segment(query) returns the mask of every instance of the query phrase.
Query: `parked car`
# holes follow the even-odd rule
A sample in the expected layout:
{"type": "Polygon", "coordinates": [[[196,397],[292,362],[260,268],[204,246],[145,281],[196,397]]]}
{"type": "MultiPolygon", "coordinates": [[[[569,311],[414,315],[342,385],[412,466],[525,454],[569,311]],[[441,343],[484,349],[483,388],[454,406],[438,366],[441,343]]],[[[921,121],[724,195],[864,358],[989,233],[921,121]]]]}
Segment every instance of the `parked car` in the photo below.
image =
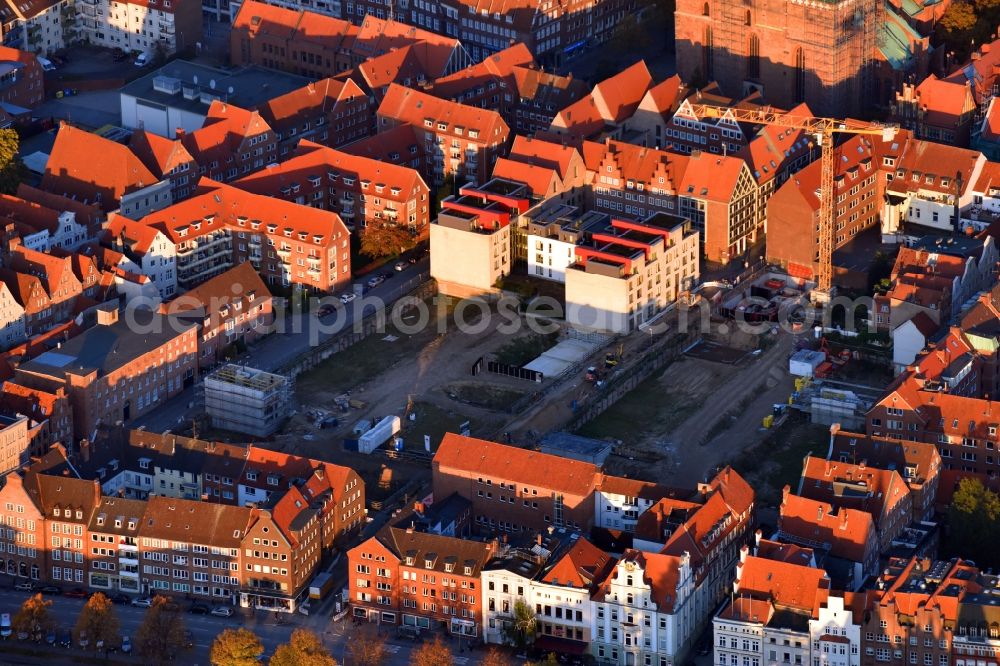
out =
{"type": "Polygon", "coordinates": [[[10,613],[0,614],[0,638],[7,639],[12,635],[12,622],[10,613]]]}
{"type": "Polygon", "coordinates": [[[234,613],[234,609],[230,607],[219,606],[211,610],[211,615],[219,617],[231,617],[234,613]]]}
{"type": "Polygon", "coordinates": [[[53,646],[57,643],[57,634],[53,631],[51,631],[46,634],[45,641],[48,645],[53,646]]]}
{"type": "Polygon", "coordinates": [[[397,635],[401,638],[416,641],[421,639],[421,632],[419,628],[406,625],[397,627],[397,635]]]}
{"type": "Polygon", "coordinates": [[[38,590],[43,594],[50,595],[58,595],[62,593],[62,589],[58,586],[52,585],[47,585],[42,587],[38,590]]]}
{"type": "Polygon", "coordinates": [[[346,292],[340,296],[340,299],[343,304],[347,304],[355,300],[357,296],[352,292],[346,292]]]}
{"type": "Polygon", "coordinates": [[[122,593],[117,593],[109,597],[113,604],[126,605],[131,602],[131,598],[129,595],[122,593]]]}
{"type": "Polygon", "coordinates": [[[394,264],[394,270],[398,272],[404,271],[408,266],[408,262],[404,261],[399,261],[394,264]]]}
{"type": "Polygon", "coordinates": [[[32,591],[34,588],[34,584],[29,581],[22,581],[15,584],[14,589],[20,591],[32,591]]]}
{"type": "Polygon", "coordinates": [[[145,67],[149,62],[149,56],[145,53],[140,53],[134,61],[134,65],[137,67],[145,67]]]}
{"type": "Polygon", "coordinates": [[[84,599],[89,597],[89,593],[85,590],[81,588],[74,588],[64,593],[64,596],[71,598],[84,599]]]}
{"type": "Polygon", "coordinates": [[[210,613],[210,607],[203,603],[196,602],[189,607],[188,612],[192,614],[197,614],[204,615],[210,613]]]}
{"type": "Polygon", "coordinates": [[[152,604],[152,599],[148,597],[142,597],[131,600],[131,605],[135,607],[149,608],[152,604]]]}
{"type": "Polygon", "coordinates": [[[131,654],[132,650],[132,646],[131,641],[129,636],[122,636],[121,651],[124,654],[131,654]]]}
{"type": "Polygon", "coordinates": [[[384,281],[383,277],[379,275],[375,275],[368,280],[366,284],[369,288],[373,288],[379,285],[384,281]]]}

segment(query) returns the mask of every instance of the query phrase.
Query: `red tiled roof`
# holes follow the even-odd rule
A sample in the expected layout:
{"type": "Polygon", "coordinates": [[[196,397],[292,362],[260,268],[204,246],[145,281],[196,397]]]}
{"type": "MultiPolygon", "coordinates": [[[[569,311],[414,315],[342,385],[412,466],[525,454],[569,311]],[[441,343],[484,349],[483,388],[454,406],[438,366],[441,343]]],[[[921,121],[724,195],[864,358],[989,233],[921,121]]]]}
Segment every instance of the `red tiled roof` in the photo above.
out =
{"type": "Polygon", "coordinates": [[[932,73],[917,85],[913,93],[925,113],[924,122],[940,127],[955,126],[963,114],[971,112],[974,108],[974,102],[967,84],[939,79],[932,73]]]}
{"type": "MultiPolygon", "coordinates": [[[[1000,142],[1000,105],[996,101],[997,98],[993,98],[990,102],[985,116],[983,122],[981,134],[982,139],[995,142],[1000,142]]],[[[1000,164],[992,162],[994,170],[1000,169],[1000,164]]]]}
{"type": "Polygon", "coordinates": [[[233,184],[237,187],[255,193],[272,195],[285,185],[295,182],[300,183],[310,176],[320,176],[325,179],[328,172],[349,174],[361,181],[367,180],[376,185],[384,185],[387,189],[398,188],[408,197],[428,189],[419,173],[414,169],[326,147],[307,140],[302,140],[290,158],[281,163],[251,174],[233,184]]]}
{"type": "Polygon", "coordinates": [[[583,538],[579,538],[557,561],[543,576],[541,580],[546,583],[578,588],[588,588],[604,579],[610,569],[615,564],[615,559],[583,538]]]}
{"type": "Polygon", "coordinates": [[[362,156],[379,161],[397,164],[408,165],[415,161],[419,164],[423,164],[424,152],[423,130],[408,124],[404,124],[389,128],[375,135],[364,138],[341,147],[343,152],[362,156]]]}
{"type": "Polygon", "coordinates": [[[786,537],[824,544],[828,546],[832,555],[852,561],[865,563],[869,554],[867,550],[875,537],[875,527],[871,514],[860,510],[840,506],[837,510],[829,503],[798,496],[786,492],[781,505],[778,528],[786,537]]]}
{"type": "Polygon", "coordinates": [[[85,202],[98,203],[106,210],[116,209],[122,195],[156,184],[159,180],[126,146],[63,123],[59,130],[42,178],[41,188],[57,194],[64,194],[85,202]],[[97,195],[101,196],[99,203],[97,195]]]}
{"type": "MultiPolygon", "coordinates": [[[[790,161],[798,158],[809,150],[808,143],[812,140],[804,130],[800,130],[765,124],[759,131],[756,137],[749,142],[739,154],[746,160],[758,183],[763,183],[774,178],[786,165],[790,161]]],[[[811,111],[804,102],[787,112],[787,116],[813,116],[811,111]]]]}
{"type": "Polygon", "coordinates": [[[689,156],[679,190],[681,194],[701,199],[707,199],[724,202],[729,202],[734,197],[741,174],[747,167],[745,162],[740,157],[715,155],[710,153],[700,152],[689,156]]]}
{"type": "Polygon", "coordinates": [[[827,460],[809,455],[805,460],[799,492],[805,497],[830,503],[840,508],[853,508],[870,513],[877,527],[881,530],[883,520],[887,518],[893,508],[909,496],[909,490],[899,474],[893,470],[885,470],[867,466],[827,460]]]}
{"type": "Polygon", "coordinates": [[[105,236],[113,242],[121,240],[132,251],[140,255],[149,252],[157,236],[161,231],[155,227],[135,221],[118,214],[111,214],[105,229],[105,236]]]}
{"type": "Polygon", "coordinates": [[[241,216],[267,224],[275,224],[280,229],[291,229],[293,234],[301,232],[307,233],[310,237],[319,236],[323,244],[331,244],[336,236],[346,238],[348,234],[347,228],[336,213],[293,203],[275,198],[258,195],[204,178],[199,183],[197,193],[192,197],[150,214],[140,220],[140,224],[155,227],[176,242],[237,224],[237,218],[241,216]],[[199,229],[194,228],[194,224],[200,225],[199,229]]]}
{"type": "Polygon", "coordinates": [[[599,469],[593,464],[451,433],[446,433],[433,459],[434,469],[451,470],[460,470],[466,473],[513,480],[520,484],[577,496],[588,496],[593,490],[599,478],[599,469]]]}
{"type": "Polygon", "coordinates": [[[130,149],[141,159],[148,169],[158,177],[162,178],[173,169],[182,164],[191,162],[194,158],[183,145],[180,140],[172,140],[142,129],[138,129],[133,132],[129,145],[130,149]]]}
{"type": "Polygon", "coordinates": [[[270,297],[270,291],[251,264],[244,262],[200,284],[160,307],[167,314],[181,314],[194,310],[206,317],[211,315],[224,306],[232,306],[244,312],[249,312],[250,308],[270,297]]]}
{"type": "Polygon", "coordinates": [[[288,127],[301,125],[306,118],[325,114],[333,110],[337,104],[365,97],[364,93],[352,79],[341,80],[330,78],[325,78],[269,100],[258,108],[260,115],[269,126],[276,131],[283,133],[288,127]]]}
{"type": "Polygon", "coordinates": [[[756,545],[755,555],[762,558],[805,566],[811,566],[814,556],[814,552],[812,548],[803,547],[793,543],[783,543],[762,538],[756,545]]]}
{"type": "Polygon", "coordinates": [[[606,124],[615,124],[623,121],[631,116],[652,84],[652,78],[644,61],[640,61],[609,78],[595,85],[590,95],[575,102],[558,113],[551,124],[554,131],[562,131],[580,137],[588,137],[602,130],[606,124]]]}
{"type": "Polygon", "coordinates": [[[963,192],[967,191],[973,186],[972,175],[978,162],[983,158],[980,152],[953,146],[911,138],[906,143],[902,154],[896,164],[896,172],[893,179],[888,185],[888,190],[907,192],[921,190],[933,191],[946,195],[954,195],[956,174],[960,173],[962,178],[963,192]]]}
{"type": "Polygon", "coordinates": [[[579,157],[580,153],[575,147],[519,135],[515,135],[508,157],[512,160],[523,163],[554,169],[564,181],[571,178],[570,167],[575,157],[579,157]]]}
{"type": "Polygon", "coordinates": [[[237,151],[246,138],[264,133],[272,129],[257,111],[248,110],[214,99],[208,110],[204,127],[181,136],[181,143],[200,166],[207,166],[214,161],[221,165],[237,151]]]}
{"type": "Polygon", "coordinates": [[[436,78],[428,92],[443,98],[460,101],[460,96],[471,89],[485,86],[489,81],[506,80],[512,78],[516,66],[530,66],[534,64],[534,58],[529,49],[522,43],[518,43],[488,56],[484,60],[449,75],[436,78]]]}
{"type": "Polygon", "coordinates": [[[25,183],[20,183],[16,195],[23,199],[28,200],[58,211],[68,211],[74,213],[76,222],[87,227],[93,232],[105,217],[104,213],[99,206],[86,204],[80,201],[35,188],[25,183]]]}
{"type": "Polygon", "coordinates": [[[389,88],[378,109],[378,117],[388,118],[420,128],[425,127],[425,121],[431,121],[433,132],[443,131],[457,136],[455,128],[461,128],[463,136],[468,137],[469,130],[479,131],[477,141],[490,145],[502,143],[507,139],[509,128],[496,111],[469,106],[445,100],[392,83],[389,88]],[[447,130],[438,130],[439,123],[447,126],[447,130]]]}
{"type": "Polygon", "coordinates": [[[26,200],[19,197],[6,194],[0,194],[0,215],[17,222],[22,223],[37,231],[46,230],[52,235],[59,230],[59,220],[60,212],[31,201],[26,200]]]}
{"type": "Polygon", "coordinates": [[[630,563],[642,569],[644,582],[650,586],[651,598],[659,613],[672,614],[678,594],[677,589],[680,579],[680,571],[682,564],[682,558],[678,556],[627,549],[609,575],[602,583],[594,598],[598,601],[602,601],[610,590],[610,585],[630,563]]]}
{"type": "Polygon", "coordinates": [[[505,158],[499,158],[494,162],[493,178],[501,178],[525,184],[532,196],[544,199],[555,194],[560,190],[561,180],[557,172],[553,169],[515,161],[505,158]]]}
{"type": "Polygon", "coordinates": [[[825,601],[829,593],[829,581],[824,570],[816,568],[751,556],[747,556],[738,566],[736,595],[748,594],[770,601],[776,608],[792,610],[812,614],[819,604],[825,601]]]}

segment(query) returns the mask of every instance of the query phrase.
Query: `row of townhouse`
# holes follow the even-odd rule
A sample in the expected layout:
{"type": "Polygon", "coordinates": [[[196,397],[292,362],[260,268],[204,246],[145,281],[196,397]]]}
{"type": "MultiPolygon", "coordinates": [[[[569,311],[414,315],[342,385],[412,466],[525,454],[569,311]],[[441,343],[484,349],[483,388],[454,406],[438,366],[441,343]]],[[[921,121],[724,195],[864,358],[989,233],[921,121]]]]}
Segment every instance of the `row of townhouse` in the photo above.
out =
{"type": "Polygon", "coordinates": [[[744,553],[731,598],[714,618],[714,662],[720,666],[790,664],[829,666],[872,666],[885,663],[902,665],[947,666],[952,664],[995,663],[1000,636],[995,612],[998,583],[996,577],[979,571],[972,562],[959,559],[947,561],[922,558],[891,558],[869,588],[859,592],[838,591],[822,569],[816,568],[808,548],[796,553],[767,547],[764,541],[755,556],[744,553]]]}
{"type": "MultiPolygon", "coordinates": [[[[527,7],[522,4],[506,2],[483,7],[467,0],[451,0],[441,3],[415,0],[390,8],[375,0],[357,0],[350,2],[319,0],[304,4],[296,0],[277,0],[274,4],[290,11],[301,11],[304,6],[318,15],[330,16],[362,26],[373,20],[406,21],[416,33],[427,32],[462,41],[474,61],[483,60],[515,43],[524,43],[547,67],[557,67],[608,40],[621,21],[635,10],[635,4],[629,0],[604,0],[594,3],[586,3],[579,0],[549,0],[536,6],[527,7]]],[[[207,11],[218,11],[215,0],[204,0],[207,11]]],[[[239,8],[233,25],[238,25],[243,8],[239,8]]]]}
{"type": "Polygon", "coordinates": [[[200,3],[194,0],[40,0],[35,2],[17,4],[7,1],[0,9],[0,32],[4,46],[21,49],[42,55],[52,54],[78,43],[85,42],[136,53],[146,53],[149,57],[161,53],[167,56],[191,48],[202,41],[202,13],[200,3]]]}
{"type": "MultiPolygon", "coordinates": [[[[430,80],[445,75],[467,66],[468,58],[460,42],[437,31],[425,30],[381,16],[358,16],[357,24],[297,6],[248,0],[241,4],[232,22],[230,57],[233,65],[253,64],[318,79],[350,73],[357,83],[362,83],[366,77],[355,69],[370,59],[377,59],[396,50],[403,52],[414,48],[413,55],[423,57],[421,68],[430,80]]],[[[374,92],[377,86],[370,86],[367,92],[374,92]]]]}
{"type": "Polygon", "coordinates": [[[423,531],[408,516],[348,552],[350,597],[355,617],[373,622],[427,628],[442,626],[452,634],[487,643],[514,643],[516,606],[527,603],[537,621],[536,648],[571,656],[592,655],[601,663],[666,665],[682,662],[697,635],[726,592],[753,520],[753,490],[730,468],[693,490],[671,489],[651,483],[604,475],[592,464],[447,433],[433,460],[433,511],[440,500],[442,513],[458,514],[452,505],[462,503],[476,536],[464,539],[423,531]],[[634,547],[613,556],[582,535],[609,529],[632,535],[634,547]]]}
{"type": "MultiPolygon", "coordinates": [[[[84,441],[67,457],[72,468],[83,477],[98,479],[105,495],[144,500],[157,496],[238,506],[272,507],[292,489],[318,511],[320,546],[327,550],[339,546],[365,523],[365,488],[360,476],[350,468],[323,461],[277,452],[257,446],[229,444],[103,425],[94,441],[84,441]]],[[[53,470],[60,473],[66,465],[53,470]]]]}
{"type": "MultiPolygon", "coordinates": [[[[6,573],[29,580],[60,583],[98,590],[148,594],[182,595],[255,608],[292,612],[319,563],[321,554],[317,508],[293,489],[269,508],[243,507],[160,496],[140,500],[103,496],[98,481],[49,474],[47,469],[31,469],[9,473],[4,488],[0,490],[6,573]]],[[[57,451],[36,465],[45,468],[57,451]]]]}

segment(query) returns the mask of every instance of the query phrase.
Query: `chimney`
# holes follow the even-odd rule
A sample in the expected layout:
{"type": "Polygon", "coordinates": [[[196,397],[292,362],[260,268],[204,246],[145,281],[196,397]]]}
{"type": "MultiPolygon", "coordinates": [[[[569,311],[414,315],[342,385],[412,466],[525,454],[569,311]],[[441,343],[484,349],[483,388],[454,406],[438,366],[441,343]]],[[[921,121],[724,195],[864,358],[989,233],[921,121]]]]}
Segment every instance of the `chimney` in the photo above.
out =
{"type": "Polygon", "coordinates": [[[759,528],[755,532],[754,538],[755,540],[755,552],[759,546],[763,536],[763,531],[759,528]]]}
{"type": "Polygon", "coordinates": [[[787,498],[790,494],[790,485],[786,484],[782,490],[782,499],[781,506],[783,507],[786,502],[787,498]]]}
{"type": "Polygon", "coordinates": [[[411,521],[410,525],[406,528],[406,533],[409,534],[413,534],[414,532],[414,523],[411,521]]]}
{"type": "Polygon", "coordinates": [[[749,555],[749,548],[747,544],[742,544],[740,551],[740,563],[742,564],[746,559],[749,555]]]}
{"type": "Polygon", "coordinates": [[[118,322],[118,310],[116,306],[111,306],[109,307],[100,307],[97,311],[97,325],[102,326],[110,326],[118,322]]]}
{"type": "Polygon", "coordinates": [[[89,462],[90,458],[91,451],[91,447],[90,443],[88,439],[85,438],[80,441],[79,449],[80,447],[80,456],[81,460],[85,463],[89,462]]]}
{"type": "Polygon", "coordinates": [[[186,130],[183,128],[179,127],[175,129],[175,137],[178,139],[182,139],[186,134],[186,130]]]}
{"type": "Polygon", "coordinates": [[[536,542],[538,546],[542,546],[543,544],[543,535],[539,532],[536,536],[536,542]]]}
{"type": "Polygon", "coordinates": [[[418,501],[414,503],[414,512],[420,515],[423,515],[425,511],[425,506],[422,502],[418,501]]]}

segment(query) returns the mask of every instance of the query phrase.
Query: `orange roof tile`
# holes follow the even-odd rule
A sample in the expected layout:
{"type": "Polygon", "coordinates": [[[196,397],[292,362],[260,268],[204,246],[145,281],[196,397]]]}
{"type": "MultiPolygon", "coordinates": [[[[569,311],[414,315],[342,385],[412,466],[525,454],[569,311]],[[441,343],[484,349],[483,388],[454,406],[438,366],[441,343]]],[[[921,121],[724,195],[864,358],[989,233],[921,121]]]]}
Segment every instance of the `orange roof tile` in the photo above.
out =
{"type": "Polygon", "coordinates": [[[479,131],[477,141],[490,145],[506,142],[509,128],[497,112],[487,109],[469,106],[445,100],[392,83],[378,108],[378,117],[388,118],[420,128],[430,121],[434,130],[457,135],[459,128],[465,138],[469,139],[469,130],[479,131]],[[439,130],[438,125],[446,125],[447,130],[439,130]]]}
{"type": "Polygon", "coordinates": [[[580,153],[575,147],[519,135],[515,135],[511,149],[508,155],[509,159],[519,162],[548,168],[556,169],[559,175],[564,181],[572,177],[569,170],[575,157],[579,157],[580,153]]]}
{"type": "Polygon", "coordinates": [[[799,491],[804,497],[829,503],[841,509],[850,508],[870,513],[878,530],[883,527],[883,523],[896,505],[909,499],[909,490],[899,473],[894,470],[886,470],[808,456],[805,461],[799,491]]]}
{"type": "Polygon", "coordinates": [[[74,213],[76,223],[86,226],[94,233],[99,225],[106,217],[104,213],[99,206],[86,204],[80,201],[42,190],[31,186],[25,183],[20,183],[16,195],[23,199],[28,200],[58,211],[68,211],[74,213]]]}
{"type": "Polygon", "coordinates": [[[680,581],[680,571],[683,559],[679,556],[645,552],[627,548],[618,563],[601,585],[594,599],[601,602],[610,590],[611,582],[617,578],[619,572],[624,572],[625,564],[632,563],[643,570],[643,581],[650,586],[652,600],[659,613],[672,614],[678,595],[677,588],[680,581]]]}
{"type": "Polygon", "coordinates": [[[307,140],[302,140],[291,157],[283,162],[251,174],[234,183],[236,187],[255,193],[273,196],[283,187],[315,175],[325,177],[328,172],[351,174],[359,180],[367,180],[390,189],[399,188],[402,194],[409,196],[427,191],[427,187],[419,173],[414,169],[326,147],[307,140]]]}
{"type": "Polygon", "coordinates": [[[82,201],[97,203],[106,210],[114,210],[123,195],[156,184],[159,180],[126,146],[63,123],[59,130],[42,178],[41,187],[53,193],[67,195],[82,201]]]}
{"type": "Polygon", "coordinates": [[[349,232],[340,217],[335,213],[274,198],[257,195],[235,187],[204,178],[199,182],[197,194],[159,211],[151,213],[140,220],[140,224],[155,227],[176,243],[186,238],[196,237],[225,227],[236,226],[239,217],[262,221],[265,225],[274,224],[281,229],[289,229],[294,233],[307,233],[310,237],[319,236],[323,244],[331,244],[336,237],[347,238],[349,232]]]}
{"type": "Polygon", "coordinates": [[[590,95],[573,103],[559,112],[553,120],[552,129],[581,137],[589,137],[604,129],[605,125],[620,123],[632,115],[653,83],[652,78],[644,61],[640,61],[595,85],[590,95]]]}
{"type": "Polygon", "coordinates": [[[444,470],[461,470],[465,473],[514,480],[518,483],[577,496],[587,496],[592,492],[599,478],[599,469],[593,464],[451,433],[446,433],[433,459],[433,468],[444,470]]]}
{"type": "Polygon", "coordinates": [[[829,579],[822,569],[757,557],[748,556],[737,567],[736,595],[747,594],[770,601],[776,608],[792,610],[812,614],[819,604],[825,601],[829,593],[829,579]]]}
{"type": "Polygon", "coordinates": [[[938,126],[955,126],[963,114],[972,111],[974,104],[968,84],[939,79],[932,73],[917,85],[913,93],[925,114],[924,121],[930,124],[938,126]]]}
{"type": "Polygon", "coordinates": [[[435,79],[428,92],[443,98],[460,101],[463,94],[473,89],[486,86],[489,81],[506,80],[512,78],[516,66],[530,66],[534,64],[534,58],[529,49],[522,43],[518,43],[488,56],[480,62],[446,76],[442,76],[435,79]]]}
{"type": "Polygon", "coordinates": [[[546,583],[585,589],[604,579],[610,569],[615,564],[615,559],[583,538],[578,538],[570,549],[563,554],[549,570],[544,573],[541,580],[546,583]]]}
{"type": "Polygon", "coordinates": [[[172,140],[142,129],[138,129],[133,132],[129,145],[130,149],[141,159],[147,168],[159,178],[164,178],[166,174],[178,166],[193,161],[193,157],[183,145],[180,140],[172,140]]]}
{"type": "Polygon", "coordinates": [[[258,108],[260,115],[271,128],[284,135],[288,128],[301,125],[305,119],[325,114],[334,110],[338,104],[365,97],[364,93],[352,79],[343,80],[325,78],[269,100],[258,108]]]}
{"type": "Polygon", "coordinates": [[[832,555],[852,561],[865,563],[870,555],[869,550],[875,539],[875,526],[871,514],[860,510],[844,507],[836,509],[829,503],[789,494],[787,485],[780,509],[778,528],[785,539],[801,540],[805,543],[820,543],[828,547],[832,555]]]}
{"type": "Polygon", "coordinates": [[[556,171],[550,168],[523,163],[504,158],[499,158],[494,163],[493,178],[502,178],[527,185],[530,193],[533,197],[546,198],[560,192],[561,180],[556,171]]]}

